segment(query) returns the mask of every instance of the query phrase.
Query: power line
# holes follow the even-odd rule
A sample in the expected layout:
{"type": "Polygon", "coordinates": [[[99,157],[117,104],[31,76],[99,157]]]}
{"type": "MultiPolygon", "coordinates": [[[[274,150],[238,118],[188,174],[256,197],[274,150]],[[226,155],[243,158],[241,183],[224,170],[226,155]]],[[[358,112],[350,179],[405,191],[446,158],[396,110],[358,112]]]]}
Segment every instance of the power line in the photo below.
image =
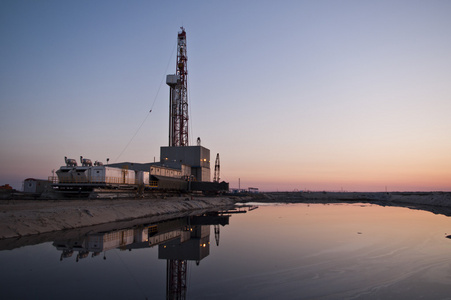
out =
{"type": "Polygon", "coordinates": [[[158,97],[160,91],[165,79],[168,72],[169,66],[175,51],[176,45],[177,44],[175,44],[172,51],[170,58],[169,58],[165,73],[164,74],[161,81],[153,101],[149,111],[146,115],[144,119],[135,132],[124,148],[120,153],[115,160],[116,163],[118,159],[119,159],[126,150],[138,133],[143,126],[147,119],[150,115],[152,111],[158,97]]]}

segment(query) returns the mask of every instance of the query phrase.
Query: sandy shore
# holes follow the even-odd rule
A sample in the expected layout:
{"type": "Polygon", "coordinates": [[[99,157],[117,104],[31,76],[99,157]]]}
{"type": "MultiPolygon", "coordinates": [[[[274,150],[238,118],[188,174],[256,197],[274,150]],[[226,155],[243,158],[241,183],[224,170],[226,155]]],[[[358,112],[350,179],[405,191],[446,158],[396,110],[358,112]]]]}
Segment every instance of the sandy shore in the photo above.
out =
{"type": "Polygon", "coordinates": [[[234,201],[228,198],[200,197],[187,200],[187,198],[174,197],[165,199],[134,199],[96,200],[47,200],[43,201],[23,200],[9,200],[0,202],[0,239],[12,238],[50,232],[96,225],[112,222],[122,221],[187,211],[201,210],[208,208],[233,205],[234,201]]]}

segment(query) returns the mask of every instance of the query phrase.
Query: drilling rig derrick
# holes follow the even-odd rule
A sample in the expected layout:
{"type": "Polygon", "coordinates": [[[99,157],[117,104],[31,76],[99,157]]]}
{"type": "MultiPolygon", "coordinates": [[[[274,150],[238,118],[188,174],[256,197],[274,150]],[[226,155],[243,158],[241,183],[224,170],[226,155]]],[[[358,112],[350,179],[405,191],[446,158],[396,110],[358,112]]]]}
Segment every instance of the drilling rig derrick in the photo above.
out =
{"type": "Polygon", "coordinates": [[[181,26],[181,32],[178,33],[177,46],[177,50],[176,73],[173,75],[167,75],[166,83],[170,86],[169,124],[169,147],[184,146],[189,146],[188,137],[188,103],[187,80],[187,60],[186,37],[185,29],[181,26]]]}

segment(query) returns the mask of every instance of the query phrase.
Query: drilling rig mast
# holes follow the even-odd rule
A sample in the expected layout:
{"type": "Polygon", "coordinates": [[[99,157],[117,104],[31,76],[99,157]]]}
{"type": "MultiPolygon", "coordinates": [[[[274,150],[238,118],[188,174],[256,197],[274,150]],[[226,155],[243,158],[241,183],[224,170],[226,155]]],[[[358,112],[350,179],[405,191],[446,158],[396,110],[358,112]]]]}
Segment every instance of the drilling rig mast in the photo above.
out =
{"type": "Polygon", "coordinates": [[[169,147],[188,146],[188,104],[187,81],[187,60],[186,37],[185,29],[181,26],[181,32],[178,33],[177,46],[176,74],[172,75],[167,75],[166,83],[170,86],[169,124],[169,147]]]}

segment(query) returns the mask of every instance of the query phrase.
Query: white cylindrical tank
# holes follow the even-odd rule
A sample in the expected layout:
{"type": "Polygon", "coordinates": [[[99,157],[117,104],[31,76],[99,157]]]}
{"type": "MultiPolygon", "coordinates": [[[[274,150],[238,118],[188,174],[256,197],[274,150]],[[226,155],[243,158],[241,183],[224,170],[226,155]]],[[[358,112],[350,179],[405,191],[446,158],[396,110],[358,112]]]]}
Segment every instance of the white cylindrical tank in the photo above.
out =
{"type": "Polygon", "coordinates": [[[137,184],[140,185],[149,185],[149,172],[145,171],[137,171],[136,178],[137,184]]]}

